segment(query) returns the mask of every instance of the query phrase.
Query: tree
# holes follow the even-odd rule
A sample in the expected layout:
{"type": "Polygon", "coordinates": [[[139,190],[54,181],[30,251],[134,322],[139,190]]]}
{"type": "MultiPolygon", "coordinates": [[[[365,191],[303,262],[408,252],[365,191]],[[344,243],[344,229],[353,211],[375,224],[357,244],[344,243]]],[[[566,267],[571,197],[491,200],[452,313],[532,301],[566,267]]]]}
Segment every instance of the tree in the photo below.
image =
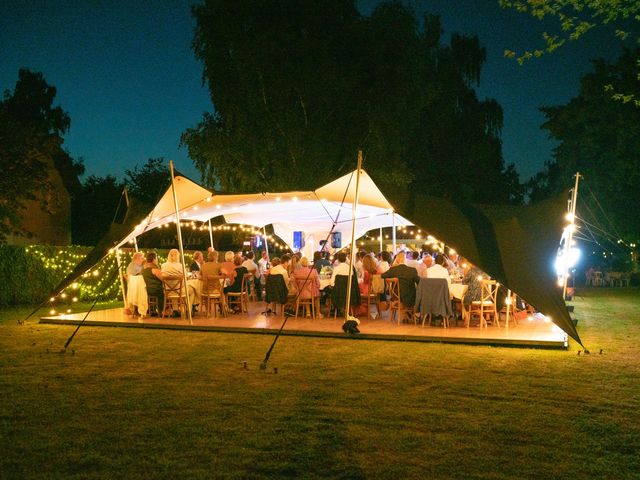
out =
{"type": "MultiPolygon", "coordinates": [[[[516,58],[520,64],[532,58],[539,58],[545,54],[553,52],[568,42],[576,41],[583,37],[586,33],[598,27],[611,27],[615,36],[621,40],[634,39],[636,46],[640,41],[640,36],[638,32],[638,20],[640,20],[640,0],[497,0],[502,8],[511,8],[540,20],[548,19],[557,21],[557,32],[551,33],[546,31],[542,33],[544,47],[517,53],[512,50],[505,50],[505,56],[509,58],[516,58]]],[[[640,98],[633,94],[631,90],[621,91],[616,91],[611,84],[605,84],[600,87],[605,89],[613,99],[624,103],[633,102],[636,106],[640,106],[640,98]]],[[[637,74],[640,67],[640,59],[636,59],[637,74]]]]}
{"type": "Polygon", "coordinates": [[[159,199],[160,195],[164,192],[170,182],[168,169],[164,158],[151,158],[141,167],[135,166],[132,170],[126,169],[124,183],[130,193],[143,202],[149,205],[155,205],[159,199]]]}
{"type": "Polygon", "coordinates": [[[555,150],[553,160],[547,163],[545,170],[532,179],[530,186],[532,200],[560,192],[572,183],[572,176],[578,171],[584,176],[586,189],[581,203],[591,223],[599,224],[609,231],[608,219],[612,221],[615,230],[635,241],[640,233],[640,217],[629,214],[629,206],[640,201],[638,189],[640,176],[640,111],[632,105],[612,102],[600,86],[608,82],[618,89],[640,94],[640,87],[636,78],[636,60],[640,51],[626,51],[615,64],[609,64],[602,60],[594,61],[594,71],[582,77],[580,94],[565,105],[542,108],[547,120],[543,126],[559,144],[555,150]]]}
{"type": "Polygon", "coordinates": [[[121,197],[124,185],[112,176],[98,177],[91,174],[83,183],[77,199],[78,208],[73,210],[72,233],[73,242],[82,245],[94,245],[102,238],[109,228],[112,222],[121,197]]]}
{"type": "Polygon", "coordinates": [[[0,241],[10,232],[24,233],[21,228],[21,215],[26,201],[35,199],[35,193],[48,187],[47,183],[48,171],[52,166],[58,167],[65,183],[71,184],[83,168],[82,163],[76,163],[62,147],[64,134],[68,131],[70,124],[70,117],[59,107],[52,106],[56,95],[56,88],[47,84],[42,74],[20,69],[14,92],[6,90],[0,105],[0,164],[3,174],[0,178],[0,241]]]}
{"type": "MultiPolygon", "coordinates": [[[[353,1],[305,2],[252,1],[232,2],[209,0],[192,8],[197,24],[194,42],[195,53],[204,66],[204,78],[208,83],[215,112],[206,114],[200,123],[183,134],[182,141],[206,183],[230,191],[271,191],[315,188],[354,168],[357,148],[365,151],[365,168],[384,186],[449,194],[452,183],[471,200],[486,200],[486,191],[477,189],[476,175],[481,173],[499,193],[513,184],[513,170],[504,168],[499,137],[503,112],[495,101],[478,101],[472,87],[478,82],[485,55],[476,37],[455,36],[450,46],[442,46],[439,19],[427,15],[421,30],[414,12],[398,2],[381,3],[369,18],[359,15],[353,1]]],[[[517,195],[506,194],[500,200],[516,200],[517,195]]]]}

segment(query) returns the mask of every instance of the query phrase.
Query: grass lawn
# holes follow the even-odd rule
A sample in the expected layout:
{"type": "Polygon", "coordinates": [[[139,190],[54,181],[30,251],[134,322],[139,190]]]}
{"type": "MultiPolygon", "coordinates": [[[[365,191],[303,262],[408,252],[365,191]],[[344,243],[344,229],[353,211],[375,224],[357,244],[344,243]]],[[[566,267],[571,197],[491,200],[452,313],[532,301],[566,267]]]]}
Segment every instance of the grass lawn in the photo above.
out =
{"type": "Polygon", "coordinates": [[[29,308],[0,311],[0,478],[233,478],[244,479],[259,478],[555,478],[640,478],[640,291],[636,289],[593,289],[580,292],[575,304],[578,330],[592,354],[580,356],[574,343],[569,351],[287,337],[280,338],[266,372],[258,367],[273,337],[260,335],[82,327],[66,354],[58,353],[75,327],[15,323],[29,308]]]}

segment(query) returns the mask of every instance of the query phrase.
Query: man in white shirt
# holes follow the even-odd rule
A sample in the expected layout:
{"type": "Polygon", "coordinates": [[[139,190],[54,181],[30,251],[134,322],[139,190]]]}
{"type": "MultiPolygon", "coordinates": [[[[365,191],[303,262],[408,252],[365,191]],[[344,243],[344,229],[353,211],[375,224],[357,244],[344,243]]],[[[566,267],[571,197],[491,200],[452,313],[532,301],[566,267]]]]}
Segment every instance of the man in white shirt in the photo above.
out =
{"type": "Polygon", "coordinates": [[[271,268],[270,275],[282,275],[287,286],[288,290],[291,290],[289,273],[288,272],[288,268],[292,257],[288,254],[283,254],[281,257],[281,263],[271,268]]]}
{"type": "Polygon", "coordinates": [[[448,270],[445,268],[446,262],[444,255],[438,254],[435,259],[435,265],[431,266],[428,270],[428,278],[442,278],[446,279],[449,287],[451,286],[451,281],[448,270]]]}
{"type": "Polygon", "coordinates": [[[333,287],[335,283],[336,276],[341,275],[349,276],[351,269],[349,265],[346,260],[346,254],[343,252],[339,252],[336,256],[338,264],[334,266],[331,279],[330,280],[330,285],[333,287]]]}
{"type": "Polygon", "coordinates": [[[261,296],[262,290],[260,287],[260,273],[257,265],[254,261],[254,254],[252,250],[246,253],[246,258],[242,264],[242,266],[246,268],[249,273],[253,274],[254,282],[251,288],[255,288],[256,296],[257,300],[261,300],[262,294],[261,296]]]}
{"type": "Polygon", "coordinates": [[[427,271],[433,264],[433,259],[432,255],[426,254],[423,259],[419,264],[417,268],[418,274],[421,278],[426,278],[429,276],[427,271]]]}

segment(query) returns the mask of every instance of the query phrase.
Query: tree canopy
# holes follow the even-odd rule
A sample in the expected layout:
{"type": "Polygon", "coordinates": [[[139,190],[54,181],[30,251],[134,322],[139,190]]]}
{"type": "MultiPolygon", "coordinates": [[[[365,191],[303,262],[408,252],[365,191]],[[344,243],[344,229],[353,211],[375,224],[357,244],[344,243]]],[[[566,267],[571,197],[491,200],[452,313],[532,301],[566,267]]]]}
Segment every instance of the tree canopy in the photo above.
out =
{"type": "Polygon", "coordinates": [[[197,22],[193,48],[204,67],[204,78],[209,88],[214,112],[205,114],[199,124],[183,133],[182,141],[207,184],[229,191],[269,191],[315,188],[353,169],[358,147],[365,152],[365,167],[380,184],[483,202],[520,202],[522,193],[515,169],[504,165],[501,150],[502,109],[495,100],[478,100],[473,87],[478,84],[486,53],[476,37],[454,35],[449,46],[441,43],[442,31],[438,17],[427,15],[419,20],[413,11],[399,2],[380,3],[370,17],[361,16],[352,0],[328,0],[324,2],[281,2],[274,0],[251,0],[240,2],[209,0],[192,8],[197,22]]]}
{"type": "Polygon", "coordinates": [[[0,178],[0,240],[4,239],[7,234],[12,232],[23,233],[21,226],[21,215],[26,201],[34,198],[37,191],[48,188],[47,181],[49,168],[55,166],[60,172],[66,187],[72,193],[79,183],[77,177],[84,169],[81,163],[75,162],[63,148],[63,136],[70,128],[70,117],[60,106],[53,106],[56,94],[56,88],[48,84],[41,73],[32,72],[22,68],[18,73],[18,79],[13,91],[6,90],[0,103],[0,164],[3,174],[0,178]]]}
{"type": "Polygon", "coordinates": [[[640,94],[640,87],[637,81],[636,59],[640,51],[626,51],[615,64],[609,64],[602,60],[595,61],[593,71],[582,78],[580,94],[566,104],[542,109],[547,119],[543,126],[559,144],[554,152],[553,159],[547,163],[545,170],[532,179],[531,197],[535,199],[559,192],[568,187],[573,175],[578,171],[584,176],[586,189],[581,201],[590,222],[595,223],[614,234],[618,232],[629,240],[636,240],[640,234],[640,216],[630,214],[629,206],[638,203],[640,196],[638,188],[640,181],[640,111],[631,104],[612,102],[608,94],[602,88],[603,83],[611,83],[614,88],[640,94]]]}

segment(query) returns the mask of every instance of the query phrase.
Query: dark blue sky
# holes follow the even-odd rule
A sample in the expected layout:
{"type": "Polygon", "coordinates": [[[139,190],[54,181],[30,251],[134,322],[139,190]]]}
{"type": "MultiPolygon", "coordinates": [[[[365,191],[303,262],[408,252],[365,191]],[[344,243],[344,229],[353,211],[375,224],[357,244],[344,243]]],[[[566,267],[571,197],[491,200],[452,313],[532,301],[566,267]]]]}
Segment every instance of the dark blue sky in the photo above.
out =
{"type": "MultiPolygon", "coordinates": [[[[199,122],[202,112],[212,110],[207,89],[201,86],[202,69],[190,49],[194,25],[189,5],[194,2],[177,0],[136,2],[108,0],[47,1],[1,0],[0,8],[0,90],[13,89],[20,67],[42,72],[49,84],[58,88],[57,102],[69,113],[72,123],[64,145],[75,158],[83,157],[88,174],[122,176],[125,169],[142,164],[150,157],[173,159],[180,170],[196,179],[200,178],[185,151],[178,146],[180,133],[199,122]]],[[[539,46],[543,25],[532,18],[499,8],[496,0],[425,0],[409,2],[416,9],[441,15],[444,29],[444,42],[448,43],[452,32],[478,35],[488,54],[478,91],[479,98],[491,97],[497,99],[504,109],[503,151],[506,162],[515,164],[523,180],[539,171],[550,156],[553,144],[539,127],[543,120],[538,106],[564,103],[578,93],[579,77],[590,70],[589,60],[601,56],[614,59],[621,47],[610,34],[596,33],[549,56],[518,66],[516,62],[503,57],[504,48],[520,50],[539,46]]],[[[366,14],[378,2],[364,0],[359,3],[366,14]]]]}

